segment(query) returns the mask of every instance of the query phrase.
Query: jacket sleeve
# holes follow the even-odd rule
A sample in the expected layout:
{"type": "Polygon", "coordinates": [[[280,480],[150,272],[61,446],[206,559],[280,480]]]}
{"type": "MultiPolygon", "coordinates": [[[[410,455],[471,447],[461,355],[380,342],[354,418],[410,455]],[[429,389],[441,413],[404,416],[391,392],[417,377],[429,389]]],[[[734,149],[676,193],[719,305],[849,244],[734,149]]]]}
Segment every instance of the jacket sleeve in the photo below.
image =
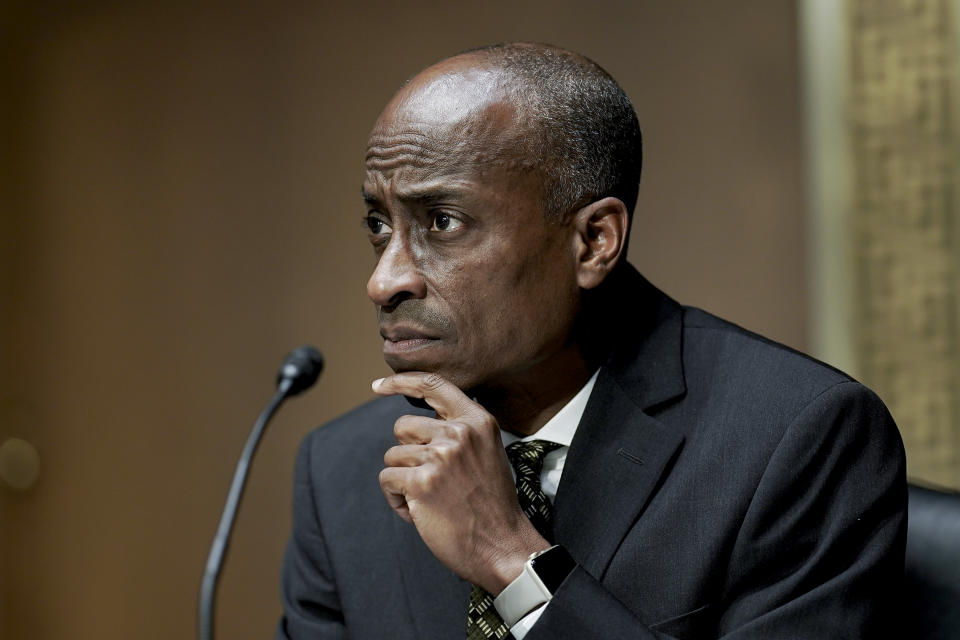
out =
{"type": "Polygon", "coordinates": [[[906,492],[904,451],[896,426],[880,399],[856,382],[842,382],[825,390],[797,415],[768,460],[736,537],[716,599],[708,607],[648,627],[598,581],[579,566],[566,580],[524,640],[579,638],[638,639],[688,637],[737,640],[776,638],[802,639],[887,637],[902,576],[906,528],[906,492]]]}
{"type": "Polygon", "coordinates": [[[281,591],[284,612],[276,631],[276,640],[344,640],[349,637],[345,627],[339,599],[326,553],[326,545],[318,521],[311,480],[311,438],[306,438],[301,446],[296,460],[293,499],[292,533],[287,548],[282,568],[281,591]]]}

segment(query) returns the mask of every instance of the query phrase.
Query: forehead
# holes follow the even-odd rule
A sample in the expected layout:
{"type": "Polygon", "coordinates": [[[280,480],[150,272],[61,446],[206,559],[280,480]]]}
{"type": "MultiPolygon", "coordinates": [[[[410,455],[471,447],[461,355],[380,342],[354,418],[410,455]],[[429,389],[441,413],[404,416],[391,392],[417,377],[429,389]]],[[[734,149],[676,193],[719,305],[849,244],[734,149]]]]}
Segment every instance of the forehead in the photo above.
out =
{"type": "Polygon", "coordinates": [[[368,143],[365,164],[368,180],[400,180],[406,182],[429,182],[441,179],[448,181],[470,182],[487,178],[494,174],[509,173],[522,173],[527,163],[524,154],[519,152],[516,137],[507,128],[499,126],[495,119],[483,119],[474,116],[468,121],[440,127],[432,126],[416,121],[404,121],[393,126],[382,128],[372,135],[368,143]]]}
{"type": "Polygon", "coordinates": [[[498,202],[507,197],[539,200],[541,195],[540,181],[509,136],[475,135],[470,128],[457,128],[452,131],[424,130],[411,126],[393,131],[371,139],[366,158],[366,172],[363,189],[365,199],[380,201],[393,198],[414,203],[429,204],[441,201],[470,201],[480,197],[483,201],[498,202]]]}
{"type": "Polygon", "coordinates": [[[440,126],[457,121],[488,105],[504,101],[503,74],[499,70],[473,64],[464,59],[454,59],[445,61],[422,72],[410,80],[391,100],[383,111],[374,130],[389,120],[408,118],[426,125],[440,126]]]}
{"type": "Polygon", "coordinates": [[[367,171],[388,175],[398,170],[416,170],[426,176],[439,172],[447,174],[474,170],[493,164],[510,164],[520,169],[527,160],[522,150],[525,136],[516,107],[506,98],[499,82],[499,74],[496,70],[468,67],[454,61],[447,61],[416,77],[394,97],[381,114],[368,139],[366,161],[367,171]]]}

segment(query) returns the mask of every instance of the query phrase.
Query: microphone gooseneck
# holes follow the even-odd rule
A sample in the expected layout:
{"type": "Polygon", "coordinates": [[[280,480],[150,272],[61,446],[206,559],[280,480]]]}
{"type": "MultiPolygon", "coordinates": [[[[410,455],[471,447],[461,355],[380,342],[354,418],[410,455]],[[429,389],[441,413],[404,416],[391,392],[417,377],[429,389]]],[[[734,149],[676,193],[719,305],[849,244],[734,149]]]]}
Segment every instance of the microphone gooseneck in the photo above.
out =
{"type": "Polygon", "coordinates": [[[285,358],[277,375],[277,388],[272,398],[258,417],[248,438],[237,465],[217,531],[210,549],[200,590],[198,617],[199,625],[199,640],[213,640],[213,623],[215,595],[220,571],[228,548],[230,536],[243,492],[252,458],[268,423],[284,400],[309,388],[316,382],[323,368],[323,357],[317,349],[307,344],[295,349],[285,358]]]}

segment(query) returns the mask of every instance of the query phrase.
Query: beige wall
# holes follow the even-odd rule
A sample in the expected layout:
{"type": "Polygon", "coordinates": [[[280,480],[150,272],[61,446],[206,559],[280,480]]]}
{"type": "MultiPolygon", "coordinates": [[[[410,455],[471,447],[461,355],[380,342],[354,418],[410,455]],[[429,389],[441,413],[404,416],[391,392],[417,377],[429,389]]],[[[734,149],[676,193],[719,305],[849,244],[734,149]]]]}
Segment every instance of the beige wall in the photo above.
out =
{"type": "Polygon", "coordinates": [[[0,487],[0,638],[20,639],[190,638],[201,569],[236,458],[253,418],[270,393],[275,367],[286,350],[301,342],[315,342],[327,356],[328,370],[318,388],[283,411],[261,446],[222,583],[218,619],[221,638],[268,638],[278,612],[278,569],[288,528],[291,467],[296,444],[310,427],[368,398],[368,381],[385,372],[363,283],[373,260],[360,229],[359,185],[364,137],[381,106],[407,75],[441,56],[491,41],[530,39],[565,45],[594,57],[617,77],[634,100],[645,132],[647,161],[630,258],[653,280],[684,302],[694,303],[802,349],[806,346],[795,4],[765,1],[470,3],[398,3],[375,0],[358,5],[99,2],[66,13],[35,2],[3,5],[0,41],[4,68],[2,233],[0,438],[23,437],[39,447],[43,468],[40,484],[23,493],[0,487]]]}

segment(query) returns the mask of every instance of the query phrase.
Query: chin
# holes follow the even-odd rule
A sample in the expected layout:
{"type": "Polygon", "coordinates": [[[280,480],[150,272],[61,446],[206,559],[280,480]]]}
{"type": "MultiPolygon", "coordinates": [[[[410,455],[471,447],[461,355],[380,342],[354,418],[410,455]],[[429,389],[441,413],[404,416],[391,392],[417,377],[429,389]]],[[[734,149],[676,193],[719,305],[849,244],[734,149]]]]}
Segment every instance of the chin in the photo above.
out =
{"type": "Polygon", "coordinates": [[[385,356],[384,360],[394,373],[418,372],[429,373],[436,373],[442,376],[447,380],[452,381],[449,370],[444,367],[443,363],[439,363],[431,360],[421,359],[401,358],[385,356]]]}
{"type": "Polygon", "coordinates": [[[449,367],[446,363],[425,359],[419,360],[408,358],[385,356],[385,363],[396,373],[415,372],[436,373],[455,386],[468,394],[478,384],[476,375],[449,367]]]}
{"type": "Polygon", "coordinates": [[[420,359],[391,355],[384,355],[384,362],[396,373],[415,372],[438,372],[441,368],[438,364],[425,359],[420,359]]]}

